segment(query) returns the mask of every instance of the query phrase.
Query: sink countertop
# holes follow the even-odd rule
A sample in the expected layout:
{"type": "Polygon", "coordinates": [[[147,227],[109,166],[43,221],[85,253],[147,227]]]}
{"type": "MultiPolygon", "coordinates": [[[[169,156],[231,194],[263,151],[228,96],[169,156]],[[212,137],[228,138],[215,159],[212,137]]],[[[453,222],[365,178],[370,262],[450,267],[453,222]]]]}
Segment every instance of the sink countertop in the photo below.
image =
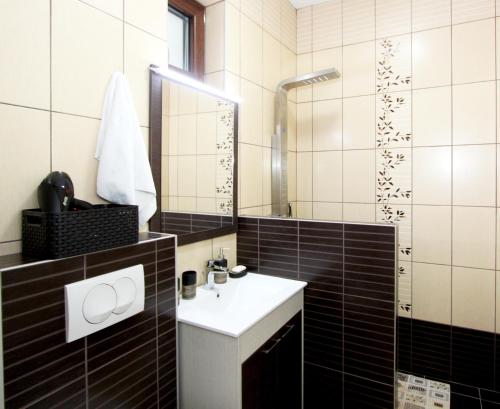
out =
{"type": "Polygon", "coordinates": [[[198,287],[196,297],[192,300],[181,299],[177,313],[177,318],[179,322],[192,325],[233,337],[238,337],[278,307],[304,288],[307,284],[306,282],[269,276],[252,273],[248,273],[245,277],[234,279],[229,277],[226,284],[214,284],[221,296],[217,297],[216,291],[204,289],[203,286],[198,287]]]}

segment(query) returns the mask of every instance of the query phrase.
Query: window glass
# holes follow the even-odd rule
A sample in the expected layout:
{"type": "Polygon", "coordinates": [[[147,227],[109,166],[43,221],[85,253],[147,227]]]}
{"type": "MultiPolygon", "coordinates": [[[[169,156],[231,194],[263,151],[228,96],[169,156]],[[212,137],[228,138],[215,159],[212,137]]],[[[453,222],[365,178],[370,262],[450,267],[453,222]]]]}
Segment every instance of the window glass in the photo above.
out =
{"type": "Polygon", "coordinates": [[[169,64],[183,70],[188,71],[190,70],[189,63],[189,42],[190,44],[189,35],[189,17],[170,7],[169,6],[168,21],[169,56],[169,64]]]}

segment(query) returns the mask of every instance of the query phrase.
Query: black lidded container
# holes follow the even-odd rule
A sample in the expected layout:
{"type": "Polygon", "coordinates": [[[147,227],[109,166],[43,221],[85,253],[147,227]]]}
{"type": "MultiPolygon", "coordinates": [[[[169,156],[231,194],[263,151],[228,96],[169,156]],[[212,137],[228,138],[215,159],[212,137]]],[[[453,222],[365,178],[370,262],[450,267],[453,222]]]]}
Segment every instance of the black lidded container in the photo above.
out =
{"type": "Polygon", "coordinates": [[[196,271],[186,271],[182,273],[182,295],[183,299],[191,299],[195,298],[196,294],[196,289],[197,275],[196,271]]]}

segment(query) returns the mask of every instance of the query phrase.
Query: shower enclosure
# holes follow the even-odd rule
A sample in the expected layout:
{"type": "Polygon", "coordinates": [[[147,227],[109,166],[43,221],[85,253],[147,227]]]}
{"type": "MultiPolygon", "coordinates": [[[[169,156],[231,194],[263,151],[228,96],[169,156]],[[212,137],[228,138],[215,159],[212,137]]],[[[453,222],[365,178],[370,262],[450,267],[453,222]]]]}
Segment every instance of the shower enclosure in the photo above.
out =
{"type": "Polygon", "coordinates": [[[316,84],[339,78],[341,74],[334,68],[331,68],[319,71],[284,80],[278,84],[275,102],[275,133],[272,138],[272,215],[282,217],[292,217],[291,207],[288,200],[288,95],[288,91],[298,87],[316,84]]]}

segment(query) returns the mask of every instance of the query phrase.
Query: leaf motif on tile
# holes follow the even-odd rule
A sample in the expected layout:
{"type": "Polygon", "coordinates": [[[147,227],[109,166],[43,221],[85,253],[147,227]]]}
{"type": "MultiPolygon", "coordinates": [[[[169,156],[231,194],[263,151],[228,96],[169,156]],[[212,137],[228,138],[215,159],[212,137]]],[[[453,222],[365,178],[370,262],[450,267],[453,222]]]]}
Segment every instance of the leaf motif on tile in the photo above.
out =
{"type": "Polygon", "coordinates": [[[385,39],[379,43],[382,50],[380,54],[380,59],[377,63],[377,93],[381,93],[389,91],[392,87],[411,84],[411,76],[393,72],[394,71],[392,59],[399,53],[399,43],[395,44],[393,39],[385,39]]]}

